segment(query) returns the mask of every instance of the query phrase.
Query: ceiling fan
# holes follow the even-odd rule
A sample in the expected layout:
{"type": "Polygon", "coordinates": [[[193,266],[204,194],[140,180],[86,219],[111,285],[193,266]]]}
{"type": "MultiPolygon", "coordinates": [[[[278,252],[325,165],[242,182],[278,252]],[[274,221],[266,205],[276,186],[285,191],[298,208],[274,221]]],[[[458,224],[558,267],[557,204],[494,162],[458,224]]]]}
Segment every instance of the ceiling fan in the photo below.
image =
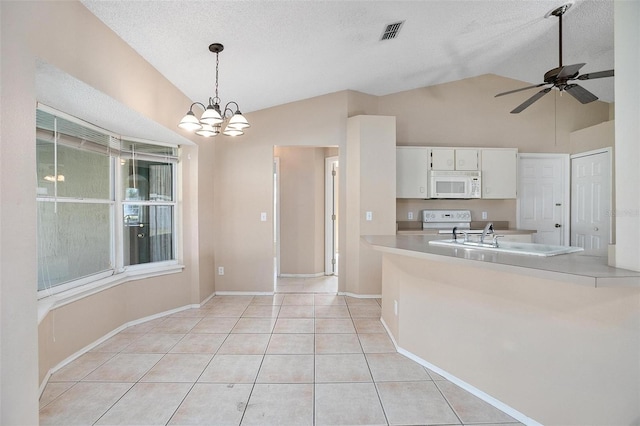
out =
{"type": "Polygon", "coordinates": [[[579,75],[579,70],[586,64],[584,63],[563,66],[562,57],[562,16],[570,7],[572,3],[568,3],[548,13],[545,17],[556,16],[559,20],[559,67],[547,71],[544,75],[544,83],[539,84],[505,92],[494,95],[497,97],[547,85],[551,86],[543,89],[528,99],[510,112],[513,114],[519,113],[541,98],[555,87],[561,92],[565,91],[571,95],[583,104],[589,103],[599,99],[595,95],[572,81],[577,80],[587,80],[614,76],[614,70],[602,71],[579,75]]]}

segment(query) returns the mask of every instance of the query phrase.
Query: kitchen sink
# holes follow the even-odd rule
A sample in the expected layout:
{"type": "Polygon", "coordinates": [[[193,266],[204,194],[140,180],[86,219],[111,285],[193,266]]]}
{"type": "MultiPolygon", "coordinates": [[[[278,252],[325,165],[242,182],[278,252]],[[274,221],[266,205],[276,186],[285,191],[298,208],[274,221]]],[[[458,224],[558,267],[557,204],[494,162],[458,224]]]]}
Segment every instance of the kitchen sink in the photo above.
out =
{"type": "Polygon", "coordinates": [[[571,246],[562,246],[542,244],[505,241],[500,241],[498,247],[487,244],[479,244],[476,242],[464,242],[460,240],[448,239],[450,240],[435,240],[429,241],[429,245],[475,250],[499,252],[514,254],[536,256],[553,256],[563,254],[573,253],[583,251],[583,248],[571,246]]]}

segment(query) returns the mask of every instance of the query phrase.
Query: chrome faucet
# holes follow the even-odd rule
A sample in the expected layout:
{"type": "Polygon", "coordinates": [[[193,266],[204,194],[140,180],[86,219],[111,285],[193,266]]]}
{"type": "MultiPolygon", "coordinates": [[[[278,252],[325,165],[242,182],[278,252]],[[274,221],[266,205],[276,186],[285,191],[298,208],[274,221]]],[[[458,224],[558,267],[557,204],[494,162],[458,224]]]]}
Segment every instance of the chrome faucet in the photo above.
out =
{"type": "Polygon", "coordinates": [[[494,233],[493,224],[494,223],[491,222],[487,223],[483,230],[482,234],[480,238],[480,243],[483,244],[484,244],[484,240],[487,235],[492,234],[494,233]]]}

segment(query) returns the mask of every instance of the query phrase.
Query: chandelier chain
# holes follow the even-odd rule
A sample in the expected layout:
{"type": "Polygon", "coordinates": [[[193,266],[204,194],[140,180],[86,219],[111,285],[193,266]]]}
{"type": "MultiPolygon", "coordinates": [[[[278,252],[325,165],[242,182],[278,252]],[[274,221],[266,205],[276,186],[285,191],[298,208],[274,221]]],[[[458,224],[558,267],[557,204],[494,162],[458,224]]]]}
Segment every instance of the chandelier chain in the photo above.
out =
{"type": "Polygon", "coordinates": [[[216,52],[216,66],[215,85],[215,94],[214,103],[216,103],[216,104],[220,102],[218,94],[218,80],[219,60],[219,53],[216,52]]]}

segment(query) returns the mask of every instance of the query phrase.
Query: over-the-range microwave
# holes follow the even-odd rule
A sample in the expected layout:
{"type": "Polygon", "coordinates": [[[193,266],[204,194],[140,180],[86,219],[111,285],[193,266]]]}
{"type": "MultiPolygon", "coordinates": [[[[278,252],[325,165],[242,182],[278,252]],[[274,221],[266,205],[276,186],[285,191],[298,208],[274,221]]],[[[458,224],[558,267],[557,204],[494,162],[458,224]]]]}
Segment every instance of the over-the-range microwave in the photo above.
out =
{"type": "Polygon", "coordinates": [[[430,198],[457,199],[468,199],[481,198],[481,172],[477,171],[431,171],[429,177],[429,194],[430,198]]]}

